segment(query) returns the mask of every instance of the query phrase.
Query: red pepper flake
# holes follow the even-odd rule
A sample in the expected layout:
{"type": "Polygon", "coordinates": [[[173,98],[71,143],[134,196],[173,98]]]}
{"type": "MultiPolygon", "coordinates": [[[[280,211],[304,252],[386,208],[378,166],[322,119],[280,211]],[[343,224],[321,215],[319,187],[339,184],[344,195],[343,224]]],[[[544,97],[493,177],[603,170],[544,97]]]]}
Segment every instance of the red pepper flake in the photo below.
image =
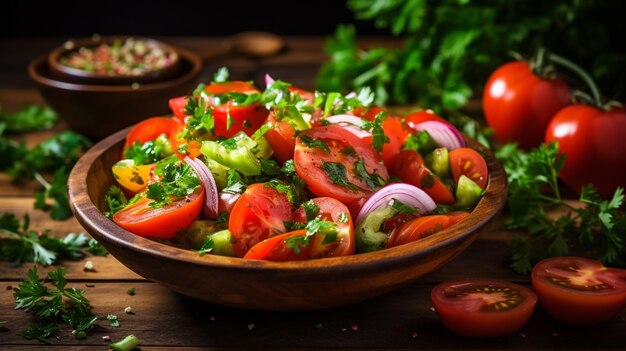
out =
{"type": "Polygon", "coordinates": [[[12,290],[13,290],[13,289],[12,285],[7,285],[6,288],[7,291],[12,290]]]}
{"type": "Polygon", "coordinates": [[[345,327],[341,329],[342,332],[346,332],[347,331],[347,327],[346,329],[345,327]]]}
{"type": "Polygon", "coordinates": [[[356,324],[352,324],[351,328],[353,331],[357,331],[359,330],[359,326],[356,324]]]}
{"type": "Polygon", "coordinates": [[[416,331],[413,331],[411,334],[412,338],[416,338],[418,334],[416,331]]]}
{"type": "Polygon", "coordinates": [[[210,315],[209,318],[210,321],[215,321],[216,319],[217,318],[213,315],[210,315]]]}

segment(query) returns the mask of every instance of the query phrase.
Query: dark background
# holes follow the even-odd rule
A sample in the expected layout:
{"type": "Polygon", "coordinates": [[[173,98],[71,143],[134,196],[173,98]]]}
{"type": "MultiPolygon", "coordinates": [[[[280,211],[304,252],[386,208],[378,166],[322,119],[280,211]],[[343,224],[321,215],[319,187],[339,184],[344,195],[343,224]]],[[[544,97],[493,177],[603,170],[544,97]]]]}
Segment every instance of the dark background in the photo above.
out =
{"type": "Polygon", "coordinates": [[[356,20],[352,12],[347,8],[345,0],[294,1],[245,1],[241,0],[199,1],[180,0],[160,1],[73,1],[47,1],[43,2],[5,0],[0,2],[0,33],[4,36],[15,37],[38,36],[88,36],[93,34],[170,35],[227,35],[243,31],[256,30],[267,31],[285,35],[327,35],[333,33],[338,23],[355,23],[358,34],[367,35],[388,34],[388,32],[376,29],[372,22],[356,20]]]}

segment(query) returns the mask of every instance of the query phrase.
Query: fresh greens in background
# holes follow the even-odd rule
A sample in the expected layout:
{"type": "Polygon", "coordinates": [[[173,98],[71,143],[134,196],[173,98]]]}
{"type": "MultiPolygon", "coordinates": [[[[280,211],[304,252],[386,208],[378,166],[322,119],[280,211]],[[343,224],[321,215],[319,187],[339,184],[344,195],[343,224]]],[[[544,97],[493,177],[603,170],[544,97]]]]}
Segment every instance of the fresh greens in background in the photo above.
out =
{"type": "Polygon", "coordinates": [[[12,262],[19,264],[26,262],[34,262],[45,266],[50,265],[63,258],[76,260],[84,257],[86,251],[98,256],[105,256],[107,252],[95,239],[91,239],[83,233],[69,233],[63,238],[51,237],[49,229],[40,233],[29,228],[30,224],[30,219],[28,215],[24,215],[21,223],[13,213],[3,213],[0,217],[0,260],[12,262]]]}
{"type": "Polygon", "coordinates": [[[340,26],[325,46],[331,60],[320,70],[317,85],[320,90],[346,92],[368,86],[376,92],[376,105],[418,103],[421,107],[433,109],[437,112],[454,111],[464,106],[473,94],[479,94],[489,75],[496,67],[509,60],[511,50],[530,55],[543,46],[567,57],[575,58],[583,66],[589,68],[605,91],[624,92],[626,87],[626,72],[623,68],[626,55],[620,46],[622,36],[619,17],[621,1],[588,1],[576,0],[532,2],[519,0],[505,1],[481,0],[441,0],[437,1],[415,0],[349,0],[348,5],[358,19],[372,20],[378,28],[387,28],[395,35],[403,35],[405,46],[399,49],[382,48],[362,49],[357,45],[355,29],[351,25],[340,26]]]}
{"type": "Polygon", "coordinates": [[[24,144],[7,137],[8,132],[24,132],[51,128],[57,116],[50,110],[32,105],[13,115],[4,115],[0,121],[0,170],[8,173],[16,183],[23,182],[35,179],[40,182],[44,189],[35,194],[35,208],[49,210],[52,218],[59,220],[69,218],[72,214],[69,207],[67,196],[67,180],[71,169],[81,155],[91,146],[91,142],[83,136],[70,131],[64,131],[30,149],[24,144]],[[51,178],[45,178],[47,174],[51,174],[51,178]]]}

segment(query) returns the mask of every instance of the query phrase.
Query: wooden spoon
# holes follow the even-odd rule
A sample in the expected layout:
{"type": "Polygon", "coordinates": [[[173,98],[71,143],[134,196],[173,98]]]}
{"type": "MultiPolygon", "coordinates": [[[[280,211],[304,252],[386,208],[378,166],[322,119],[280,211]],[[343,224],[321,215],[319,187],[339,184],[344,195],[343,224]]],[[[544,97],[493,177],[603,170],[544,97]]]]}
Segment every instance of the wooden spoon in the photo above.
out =
{"type": "Polygon", "coordinates": [[[283,39],[275,34],[264,32],[251,31],[249,32],[242,32],[227,38],[218,49],[202,56],[204,63],[233,56],[243,55],[253,58],[258,58],[269,57],[275,55],[285,48],[285,43],[283,39]]]}

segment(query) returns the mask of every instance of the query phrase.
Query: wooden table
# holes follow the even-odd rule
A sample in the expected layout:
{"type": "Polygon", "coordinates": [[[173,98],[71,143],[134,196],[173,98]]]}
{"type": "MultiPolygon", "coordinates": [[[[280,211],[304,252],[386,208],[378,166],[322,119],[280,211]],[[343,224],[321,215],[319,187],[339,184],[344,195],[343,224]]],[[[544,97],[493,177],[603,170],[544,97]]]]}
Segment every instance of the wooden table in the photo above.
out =
{"type": "MultiPolygon", "coordinates": [[[[432,307],[429,296],[431,289],[440,282],[458,278],[485,277],[501,279],[528,285],[529,279],[510,270],[506,264],[507,242],[514,234],[505,230],[500,217],[492,230],[481,237],[452,262],[406,287],[371,300],[344,307],[310,312],[261,312],[241,310],[214,305],[182,296],[133,273],[112,257],[89,257],[79,261],[64,261],[60,264],[67,268],[70,285],[85,290],[97,315],[117,314],[121,323],[120,328],[112,328],[104,320],[83,340],[75,340],[67,327],[61,328],[46,346],[17,336],[31,321],[31,315],[16,309],[12,292],[32,264],[17,266],[0,261],[0,320],[5,320],[8,331],[0,332],[0,350],[31,350],[45,347],[50,350],[106,350],[105,335],[116,341],[129,334],[138,336],[144,350],[243,350],[258,349],[275,350],[316,349],[375,350],[410,349],[509,349],[626,350],[626,310],[610,322],[588,327],[567,326],[549,317],[541,307],[537,308],[529,323],[518,332],[508,336],[494,339],[472,339],[454,335],[441,324],[432,307]],[[83,271],[86,260],[93,261],[95,272],[83,271]],[[123,309],[130,305],[136,314],[125,314],[123,309]],[[127,295],[128,288],[136,288],[136,296],[127,295]]],[[[319,65],[325,59],[321,38],[288,38],[289,51],[276,57],[260,61],[238,58],[226,62],[236,78],[259,79],[266,70],[281,79],[311,89],[319,65]]],[[[0,39],[0,102],[4,109],[11,111],[30,103],[43,103],[24,71],[29,61],[61,42],[64,38],[0,39]]],[[[33,194],[37,185],[14,186],[6,174],[0,174],[0,214],[9,210],[19,216],[30,213],[31,227],[38,230],[51,229],[55,235],[84,231],[74,218],[59,222],[50,219],[48,214],[33,209],[33,194]]],[[[201,53],[210,50],[220,43],[220,38],[163,38],[201,53]]],[[[61,122],[53,131],[27,134],[23,137],[31,145],[64,128],[61,122]]],[[[398,45],[380,38],[374,38],[364,43],[382,42],[386,45],[398,45]]],[[[208,66],[203,77],[208,80],[209,75],[219,63],[208,66]]]]}

